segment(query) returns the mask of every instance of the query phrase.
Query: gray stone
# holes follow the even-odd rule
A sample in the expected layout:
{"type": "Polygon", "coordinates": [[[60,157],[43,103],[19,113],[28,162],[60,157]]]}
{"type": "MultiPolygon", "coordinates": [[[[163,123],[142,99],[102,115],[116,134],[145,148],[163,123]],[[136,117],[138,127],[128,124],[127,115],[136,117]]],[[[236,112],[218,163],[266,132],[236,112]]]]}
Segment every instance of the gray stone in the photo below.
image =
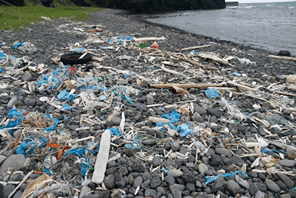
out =
{"type": "Polygon", "coordinates": [[[295,159],[296,157],[296,148],[292,146],[290,146],[288,145],[286,149],[286,153],[288,157],[288,158],[293,159],[295,159]]]}
{"type": "Polygon", "coordinates": [[[4,160],[5,161],[7,157],[3,155],[0,155],[0,166],[4,160]]]}
{"type": "Polygon", "coordinates": [[[118,117],[114,117],[111,119],[111,123],[115,126],[121,125],[120,124],[121,120],[122,119],[118,117]]]}
{"type": "Polygon", "coordinates": [[[240,189],[241,188],[238,183],[233,180],[228,180],[230,181],[227,181],[226,189],[233,195],[236,195],[240,189]]]}
{"type": "Polygon", "coordinates": [[[279,163],[280,165],[288,167],[294,167],[296,165],[296,161],[292,160],[291,160],[283,159],[285,160],[280,160],[279,163]]]}
{"type": "Polygon", "coordinates": [[[146,189],[145,192],[145,197],[156,197],[157,191],[153,189],[146,189]]]}
{"type": "Polygon", "coordinates": [[[147,105],[151,105],[154,104],[154,99],[152,94],[148,94],[147,97],[147,105]]]}
{"type": "Polygon", "coordinates": [[[191,192],[195,192],[196,190],[194,183],[186,183],[186,189],[190,191],[191,192]]]}
{"type": "Polygon", "coordinates": [[[175,188],[173,188],[172,187],[171,192],[174,198],[182,198],[182,193],[179,189],[175,188]]]}
{"type": "Polygon", "coordinates": [[[279,198],[291,198],[291,195],[289,194],[284,194],[279,196],[281,197],[279,198]]]}
{"type": "Polygon", "coordinates": [[[282,130],[277,124],[276,126],[272,126],[270,129],[271,133],[275,134],[279,134],[282,130]]]}
{"type": "Polygon", "coordinates": [[[170,185],[170,189],[176,188],[177,189],[181,191],[183,191],[185,188],[185,186],[180,184],[175,184],[171,186],[170,185]]]}
{"type": "Polygon", "coordinates": [[[280,188],[276,183],[269,179],[267,179],[266,178],[265,183],[268,189],[274,192],[279,192],[280,190],[280,188]]]}
{"type": "Polygon", "coordinates": [[[255,193],[255,198],[265,198],[265,194],[259,190],[258,190],[256,194],[255,193]]]}
{"type": "Polygon", "coordinates": [[[232,159],[233,163],[236,165],[241,167],[243,164],[244,163],[242,159],[240,158],[242,157],[237,156],[233,156],[232,159]]]}
{"type": "Polygon", "coordinates": [[[17,191],[16,191],[12,198],[21,198],[23,191],[19,190],[17,191]]]}
{"type": "Polygon", "coordinates": [[[213,154],[212,153],[211,158],[209,162],[210,165],[213,166],[218,166],[223,165],[223,162],[219,155],[213,154]]]}
{"type": "Polygon", "coordinates": [[[288,189],[292,189],[293,188],[295,184],[293,180],[289,177],[286,175],[282,174],[278,174],[278,175],[280,178],[288,188],[288,189]]]}
{"type": "Polygon", "coordinates": [[[222,115],[222,111],[217,108],[214,108],[210,107],[208,108],[207,109],[207,113],[212,116],[217,116],[215,117],[220,118],[222,115]]]}
{"type": "Polygon", "coordinates": [[[7,185],[6,185],[3,187],[4,191],[4,198],[8,198],[8,197],[10,194],[15,188],[15,186],[10,184],[9,184],[7,185]]]}
{"type": "Polygon", "coordinates": [[[12,168],[16,170],[14,171],[18,170],[24,166],[25,159],[24,155],[20,154],[16,154],[9,156],[2,164],[0,170],[0,175],[1,175],[9,169],[7,168],[12,168]]]}
{"type": "Polygon", "coordinates": [[[128,183],[131,185],[133,185],[134,181],[134,178],[132,174],[129,174],[128,177],[128,183]]]}
{"type": "Polygon", "coordinates": [[[11,98],[7,104],[7,108],[10,109],[14,107],[12,106],[15,106],[17,104],[18,98],[19,97],[15,96],[11,98]]]}
{"type": "Polygon", "coordinates": [[[199,114],[196,112],[195,112],[192,117],[192,121],[198,122],[202,122],[203,121],[203,117],[199,114]]]}
{"type": "Polygon", "coordinates": [[[204,107],[198,106],[196,108],[196,105],[194,110],[198,113],[198,114],[203,115],[207,113],[207,111],[204,107]]]}
{"type": "Polygon", "coordinates": [[[228,149],[216,147],[215,150],[216,153],[221,155],[228,156],[228,155],[230,152],[230,150],[228,149]]]}
{"type": "Polygon", "coordinates": [[[162,193],[160,194],[163,195],[167,192],[166,191],[163,187],[157,187],[156,191],[157,189],[157,193],[158,192],[162,193]]]}
{"type": "Polygon", "coordinates": [[[154,145],[156,142],[154,140],[150,139],[147,139],[143,141],[143,144],[146,145],[154,145]]]}
{"type": "Polygon", "coordinates": [[[81,191],[80,189],[80,194],[79,198],[83,198],[85,195],[91,191],[91,188],[90,188],[86,186],[82,186],[81,191]]]}
{"type": "Polygon", "coordinates": [[[249,191],[252,196],[256,196],[255,195],[259,189],[257,185],[255,183],[251,183],[250,186],[249,191]]]}
{"type": "Polygon", "coordinates": [[[198,169],[200,173],[204,175],[207,170],[208,170],[208,166],[206,164],[202,163],[201,162],[198,166],[198,169]]]}
{"type": "Polygon", "coordinates": [[[140,187],[143,182],[143,180],[141,176],[139,176],[135,178],[133,186],[134,186],[136,189],[139,185],[140,187]]]}
{"type": "Polygon", "coordinates": [[[152,163],[154,167],[155,167],[159,166],[161,162],[161,158],[158,156],[157,156],[153,158],[152,163]]]}
{"type": "Polygon", "coordinates": [[[178,151],[180,147],[180,144],[177,142],[173,142],[171,145],[172,152],[173,151],[178,151]]]}
{"type": "Polygon", "coordinates": [[[23,74],[22,79],[24,81],[32,81],[33,79],[33,78],[30,72],[25,72],[27,73],[23,74]]]}
{"type": "Polygon", "coordinates": [[[149,172],[145,172],[142,176],[143,180],[146,181],[148,179],[152,180],[152,176],[149,172]]]}
{"type": "Polygon", "coordinates": [[[9,181],[21,181],[23,179],[24,175],[22,172],[16,172],[18,173],[14,173],[9,179],[9,181]]]}
{"type": "Polygon", "coordinates": [[[202,183],[199,181],[197,179],[195,183],[196,187],[201,188],[202,187],[202,183]]]}
{"type": "Polygon", "coordinates": [[[117,171],[117,173],[116,171],[114,175],[115,177],[115,185],[119,188],[121,188],[125,186],[125,182],[124,178],[123,178],[121,173],[117,171]]]}
{"type": "Polygon", "coordinates": [[[128,169],[124,166],[123,166],[118,169],[119,173],[120,171],[123,176],[124,176],[128,174],[128,169]]]}
{"type": "Polygon", "coordinates": [[[158,174],[155,174],[154,173],[153,178],[150,184],[150,187],[154,189],[158,187],[158,185],[159,187],[162,182],[158,174]]]}
{"type": "Polygon", "coordinates": [[[122,80],[118,80],[117,84],[122,85],[127,85],[128,83],[128,79],[120,79],[122,80]]]}
{"type": "Polygon", "coordinates": [[[195,181],[195,176],[193,174],[189,173],[185,173],[184,175],[183,173],[182,180],[186,183],[194,183],[195,181]]]}
{"type": "Polygon", "coordinates": [[[246,189],[249,189],[250,186],[248,182],[247,181],[242,179],[239,175],[235,175],[235,179],[238,184],[242,187],[246,189]]]}
{"type": "Polygon", "coordinates": [[[214,192],[218,192],[219,191],[224,192],[225,188],[227,184],[227,183],[224,179],[224,178],[220,176],[215,182],[214,185],[214,192]]]}
{"type": "Polygon", "coordinates": [[[164,179],[166,183],[168,183],[169,186],[171,186],[175,184],[175,178],[172,176],[166,176],[164,179]]]}
{"type": "Polygon", "coordinates": [[[174,169],[170,169],[172,170],[169,170],[167,175],[169,176],[178,177],[182,176],[183,174],[183,172],[179,170],[174,169]]]}
{"type": "Polygon", "coordinates": [[[115,179],[114,175],[111,174],[111,175],[106,176],[104,179],[104,183],[106,187],[111,189],[114,188],[115,184],[115,179]]]}
{"type": "Polygon", "coordinates": [[[149,187],[151,180],[149,179],[147,180],[141,184],[141,188],[145,189],[149,187]]]}

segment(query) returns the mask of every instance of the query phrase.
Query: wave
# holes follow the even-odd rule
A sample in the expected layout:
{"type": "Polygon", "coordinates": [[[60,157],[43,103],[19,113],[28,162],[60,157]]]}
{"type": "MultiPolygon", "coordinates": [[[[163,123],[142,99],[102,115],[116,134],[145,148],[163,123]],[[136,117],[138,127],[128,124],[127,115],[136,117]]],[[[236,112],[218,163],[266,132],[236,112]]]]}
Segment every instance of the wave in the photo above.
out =
{"type": "Polygon", "coordinates": [[[292,7],[288,7],[288,9],[294,9],[296,7],[290,6],[292,7]]]}

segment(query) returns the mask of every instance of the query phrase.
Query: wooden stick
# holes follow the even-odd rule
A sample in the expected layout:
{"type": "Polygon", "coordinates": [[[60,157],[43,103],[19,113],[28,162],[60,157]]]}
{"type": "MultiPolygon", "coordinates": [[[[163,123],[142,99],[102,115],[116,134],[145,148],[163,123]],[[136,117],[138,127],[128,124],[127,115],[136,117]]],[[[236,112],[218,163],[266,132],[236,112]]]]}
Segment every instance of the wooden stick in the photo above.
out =
{"type": "Polygon", "coordinates": [[[98,154],[97,155],[96,161],[93,174],[92,181],[94,183],[99,184],[103,182],[105,174],[107,164],[109,155],[110,147],[110,139],[111,137],[110,132],[111,134],[110,130],[107,130],[103,133],[100,144],[100,149],[98,154]]]}
{"type": "Polygon", "coordinates": [[[276,91],[273,93],[281,94],[279,95],[284,95],[296,97],[296,94],[289,93],[287,92],[282,92],[276,91]]]}
{"type": "Polygon", "coordinates": [[[165,68],[163,64],[161,67],[161,69],[164,71],[170,73],[174,75],[180,75],[186,77],[187,77],[187,76],[179,72],[176,72],[176,71],[165,68]]]}
{"type": "Polygon", "coordinates": [[[33,170],[29,172],[23,179],[16,188],[12,191],[8,197],[9,198],[13,196],[13,195],[19,188],[30,176],[34,171],[35,170],[33,170]]]}
{"type": "Polygon", "coordinates": [[[250,91],[258,92],[257,91],[259,90],[257,89],[251,88],[247,86],[236,83],[231,81],[227,81],[227,83],[238,87],[245,90],[250,91]]]}
{"type": "Polygon", "coordinates": [[[181,53],[183,51],[196,49],[208,47],[212,46],[210,45],[203,45],[201,46],[195,46],[181,49],[181,53]]]}
{"type": "Polygon", "coordinates": [[[166,61],[161,62],[162,64],[167,65],[178,67],[179,65],[172,62],[166,61]]]}
{"type": "Polygon", "coordinates": [[[170,83],[166,84],[153,84],[149,85],[152,87],[159,88],[169,88],[175,86],[182,88],[199,88],[216,87],[221,87],[224,85],[222,84],[173,84],[170,83]]]}
{"type": "Polygon", "coordinates": [[[283,60],[287,60],[296,61],[296,58],[295,57],[291,57],[281,56],[270,55],[267,57],[274,58],[283,60]]]}

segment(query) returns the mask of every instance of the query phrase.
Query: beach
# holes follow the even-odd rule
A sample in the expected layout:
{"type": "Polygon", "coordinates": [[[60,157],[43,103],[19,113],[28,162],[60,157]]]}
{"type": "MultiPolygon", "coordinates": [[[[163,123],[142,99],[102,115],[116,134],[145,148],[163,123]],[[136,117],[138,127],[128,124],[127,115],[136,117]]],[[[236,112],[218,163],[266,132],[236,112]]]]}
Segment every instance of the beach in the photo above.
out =
{"type": "Polygon", "coordinates": [[[268,55],[278,55],[277,52],[258,49],[233,42],[199,35],[167,26],[154,24],[120,10],[107,9],[92,14],[93,18],[80,22],[67,19],[49,20],[24,28],[20,31],[0,31],[0,51],[6,55],[7,61],[1,60],[3,70],[0,74],[1,84],[0,94],[1,136],[0,197],[18,197],[35,194],[51,197],[78,197],[83,198],[106,197],[161,197],[165,198],[198,197],[296,197],[295,182],[296,169],[295,124],[295,99],[296,95],[295,80],[296,61],[275,58],[268,55]],[[97,58],[87,63],[67,65],[62,63],[60,57],[73,51],[87,52],[97,58]],[[14,46],[20,42],[27,42],[35,45],[34,51],[21,44],[14,46]],[[35,182],[36,187],[29,188],[35,182]]]}

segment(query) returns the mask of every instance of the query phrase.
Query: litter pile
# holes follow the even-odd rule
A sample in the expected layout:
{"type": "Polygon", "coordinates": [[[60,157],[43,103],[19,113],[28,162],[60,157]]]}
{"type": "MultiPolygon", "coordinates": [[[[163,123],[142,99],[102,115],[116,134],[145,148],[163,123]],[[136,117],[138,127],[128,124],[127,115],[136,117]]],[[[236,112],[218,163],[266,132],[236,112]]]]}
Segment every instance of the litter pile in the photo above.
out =
{"type": "MultiPolygon", "coordinates": [[[[296,112],[296,75],[289,73],[257,77],[255,71],[261,63],[257,63],[255,59],[241,58],[248,53],[235,48],[229,49],[222,45],[204,39],[199,45],[193,46],[185,42],[186,47],[170,50],[167,44],[171,41],[164,30],[157,30],[157,34],[163,33],[163,35],[143,36],[139,33],[112,31],[112,25],[102,21],[100,25],[90,25],[90,22],[73,22],[61,20],[42,25],[49,26],[54,23],[55,34],[73,34],[78,39],[71,43],[65,43],[59,48],[50,47],[51,58],[44,58],[42,62],[36,62],[35,56],[43,53],[37,43],[4,40],[0,49],[1,79],[0,86],[1,108],[0,133],[1,137],[0,174],[0,197],[78,197],[82,198],[101,197],[216,197],[296,197],[295,181],[296,177],[296,148],[295,144],[296,130],[295,120],[296,112]]],[[[281,58],[272,63],[286,64],[295,71],[296,64],[292,58],[285,60],[281,58]]],[[[113,15],[113,27],[122,22],[121,17],[113,15]]],[[[266,57],[266,60],[273,60],[276,56],[266,57]]]]}

